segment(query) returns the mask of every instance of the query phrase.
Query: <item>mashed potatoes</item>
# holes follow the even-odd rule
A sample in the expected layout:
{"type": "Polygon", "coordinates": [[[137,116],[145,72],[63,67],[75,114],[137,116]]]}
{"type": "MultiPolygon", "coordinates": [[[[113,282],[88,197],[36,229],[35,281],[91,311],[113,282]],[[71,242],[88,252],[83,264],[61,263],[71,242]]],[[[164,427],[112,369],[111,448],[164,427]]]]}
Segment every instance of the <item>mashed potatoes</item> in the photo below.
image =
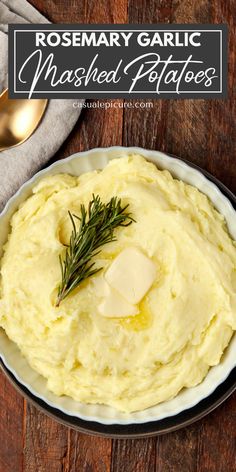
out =
{"type": "Polygon", "coordinates": [[[67,175],[57,175],[43,179],[35,186],[32,196],[23,203],[12,219],[12,230],[2,258],[1,275],[0,325],[17,345],[32,367],[47,379],[49,389],[57,395],[68,395],[79,401],[90,403],[103,403],[128,412],[146,408],[175,396],[184,387],[194,386],[203,380],[210,367],[219,363],[223,352],[236,329],[236,247],[229,235],[223,218],[213,207],[207,198],[195,188],[173,179],[167,171],[161,171],[141,157],[136,155],[114,160],[101,172],[91,172],[78,177],[67,175]],[[137,248],[156,265],[155,281],[138,306],[138,313],[132,316],[109,318],[102,316],[98,309],[103,293],[96,281],[102,274],[97,274],[84,282],[56,307],[55,302],[61,277],[59,258],[69,240],[71,229],[68,210],[78,215],[82,202],[87,207],[93,193],[99,195],[105,203],[113,196],[119,196],[124,204],[128,203],[136,222],[127,227],[116,229],[117,241],[107,244],[96,258],[96,264],[103,267],[104,274],[121,251],[131,246],[137,248]]]}

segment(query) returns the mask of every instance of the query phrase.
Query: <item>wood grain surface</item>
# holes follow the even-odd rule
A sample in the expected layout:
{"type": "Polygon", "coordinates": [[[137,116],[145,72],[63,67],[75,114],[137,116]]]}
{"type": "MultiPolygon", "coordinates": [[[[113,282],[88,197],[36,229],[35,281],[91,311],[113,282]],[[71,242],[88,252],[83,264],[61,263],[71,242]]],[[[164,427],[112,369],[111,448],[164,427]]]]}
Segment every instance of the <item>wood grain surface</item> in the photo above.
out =
{"type": "MultiPolygon", "coordinates": [[[[138,145],[146,148],[163,150],[180,156],[198,164],[213,174],[229,187],[232,191],[236,192],[236,96],[235,90],[236,64],[236,0],[46,0],[31,0],[32,4],[48,17],[52,22],[63,23],[227,23],[229,27],[229,87],[228,100],[152,100],[153,107],[144,109],[138,108],[87,109],[83,111],[76,126],[54,159],[60,159],[74,152],[99,146],[122,145],[138,145]]],[[[73,431],[53,421],[26,402],[13,388],[2,373],[0,373],[0,472],[190,472],[236,472],[236,393],[215,411],[200,421],[187,428],[171,434],[149,439],[137,440],[114,440],[91,437],[73,431]]]]}

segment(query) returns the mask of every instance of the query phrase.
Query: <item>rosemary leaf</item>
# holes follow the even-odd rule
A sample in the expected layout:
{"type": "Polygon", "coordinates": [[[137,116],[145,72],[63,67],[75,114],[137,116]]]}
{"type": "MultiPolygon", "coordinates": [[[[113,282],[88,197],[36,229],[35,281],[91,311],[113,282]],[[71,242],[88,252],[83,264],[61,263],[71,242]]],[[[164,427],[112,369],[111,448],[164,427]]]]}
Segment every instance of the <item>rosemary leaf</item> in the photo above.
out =
{"type": "Polygon", "coordinates": [[[135,221],[127,210],[129,205],[122,207],[121,200],[116,197],[112,197],[108,203],[103,203],[98,195],[94,195],[87,208],[82,204],[80,208],[80,216],[75,215],[68,211],[72,226],[72,229],[69,245],[67,245],[64,257],[59,256],[59,260],[61,271],[61,282],[59,286],[56,306],[58,307],[63,299],[65,299],[84,280],[100,271],[102,268],[96,268],[93,258],[99,253],[102,246],[116,240],[114,233],[115,228],[128,226],[135,221]],[[79,222],[78,228],[76,222],[79,222]]]}

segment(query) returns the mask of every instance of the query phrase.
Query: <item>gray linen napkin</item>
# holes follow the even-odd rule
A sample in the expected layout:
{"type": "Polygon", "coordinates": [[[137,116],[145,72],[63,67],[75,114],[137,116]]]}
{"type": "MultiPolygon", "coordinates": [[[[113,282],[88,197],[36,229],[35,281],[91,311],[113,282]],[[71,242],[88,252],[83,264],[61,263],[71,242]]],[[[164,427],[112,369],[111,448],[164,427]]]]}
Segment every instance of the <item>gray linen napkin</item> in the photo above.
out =
{"type": "MultiPolygon", "coordinates": [[[[55,153],[69,134],[76,122],[80,113],[80,109],[72,108],[73,100],[50,100],[45,114],[41,123],[33,135],[24,143],[18,147],[8,150],[0,152],[0,212],[9,198],[28,178],[29,178],[47,162],[55,153]]],[[[7,36],[8,23],[49,23],[34,7],[25,0],[0,0],[0,94],[7,86],[7,45],[8,43],[7,36]]]]}

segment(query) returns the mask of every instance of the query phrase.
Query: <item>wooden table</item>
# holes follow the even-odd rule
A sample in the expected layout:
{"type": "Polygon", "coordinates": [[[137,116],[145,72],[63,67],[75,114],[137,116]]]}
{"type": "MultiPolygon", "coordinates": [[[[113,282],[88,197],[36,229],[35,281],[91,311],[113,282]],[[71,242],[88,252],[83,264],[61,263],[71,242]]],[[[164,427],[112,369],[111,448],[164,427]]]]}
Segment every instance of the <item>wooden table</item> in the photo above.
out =
{"type": "MultiPolygon", "coordinates": [[[[135,108],[89,109],[84,110],[76,126],[56,156],[58,160],[75,152],[99,146],[122,145],[134,145],[171,152],[198,164],[224,182],[232,191],[236,191],[236,98],[233,90],[236,71],[236,36],[235,32],[236,0],[77,0],[30,0],[34,5],[52,21],[58,23],[195,23],[229,23],[229,98],[225,100],[154,100],[152,109],[135,108]]],[[[0,372],[0,472],[146,472],[232,472],[236,470],[236,392],[222,406],[202,420],[183,430],[164,436],[140,440],[114,440],[85,436],[67,428],[53,421],[25,401],[14,389],[0,372]]]]}

